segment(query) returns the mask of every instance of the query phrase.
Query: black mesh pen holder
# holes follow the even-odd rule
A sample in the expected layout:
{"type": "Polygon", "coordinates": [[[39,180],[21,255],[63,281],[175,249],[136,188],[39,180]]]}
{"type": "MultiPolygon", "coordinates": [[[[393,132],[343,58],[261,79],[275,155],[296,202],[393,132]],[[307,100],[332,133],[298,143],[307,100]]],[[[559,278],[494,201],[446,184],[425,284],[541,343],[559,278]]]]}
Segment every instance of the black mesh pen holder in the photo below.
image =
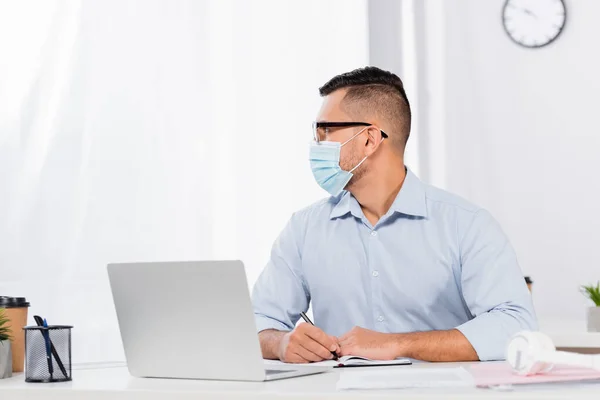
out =
{"type": "Polygon", "coordinates": [[[72,380],[71,359],[71,334],[72,326],[63,326],[53,325],[48,327],[34,326],[30,326],[23,328],[25,332],[25,381],[45,383],[52,382],[63,382],[72,380]]]}

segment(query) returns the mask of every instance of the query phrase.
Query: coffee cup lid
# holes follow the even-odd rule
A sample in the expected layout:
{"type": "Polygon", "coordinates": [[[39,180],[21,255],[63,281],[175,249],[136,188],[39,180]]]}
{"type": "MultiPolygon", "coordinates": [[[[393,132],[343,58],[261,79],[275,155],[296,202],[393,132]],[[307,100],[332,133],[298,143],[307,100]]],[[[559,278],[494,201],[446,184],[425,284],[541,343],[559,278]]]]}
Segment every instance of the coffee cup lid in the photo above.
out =
{"type": "Polygon", "coordinates": [[[16,308],[29,307],[31,303],[27,302],[27,301],[25,297],[16,297],[0,296],[0,308],[16,308]]]}

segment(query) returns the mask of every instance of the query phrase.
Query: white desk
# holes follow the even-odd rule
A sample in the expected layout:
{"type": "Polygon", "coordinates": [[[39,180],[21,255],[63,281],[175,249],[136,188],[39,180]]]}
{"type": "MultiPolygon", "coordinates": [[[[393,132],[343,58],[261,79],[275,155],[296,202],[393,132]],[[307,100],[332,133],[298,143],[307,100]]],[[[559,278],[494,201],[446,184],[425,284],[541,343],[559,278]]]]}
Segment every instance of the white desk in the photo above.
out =
{"type": "MultiPolygon", "coordinates": [[[[78,370],[73,370],[74,382],[51,384],[26,384],[22,373],[7,380],[0,380],[0,400],[28,400],[33,399],[56,400],[60,399],[71,400],[77,399],[96,400],[160,400],[164,399],[179,400],[217,399],[221,400],[240,399],[272,400],[279,399],[396,399],[401,397],[405,399],[415,398],[420,399],[479,399],[483,398],[498,399],[531,399],[538,398],[557,399],[572,398],[598,400],[600,396],[600,383],[577,383],[520,388],[512,392],[471,388],[449,389],[420,389],[388,391],[337,391],[336,386],[339,375],[345,370],[335,370],[322,374],[263,383],[152,379],[132,378],[125,367],[78,370]]],[[[401,368],[427,368],[454,367],[462,365],[469,369],[470,363],[438,364],[421,363],[401,368]]]]}

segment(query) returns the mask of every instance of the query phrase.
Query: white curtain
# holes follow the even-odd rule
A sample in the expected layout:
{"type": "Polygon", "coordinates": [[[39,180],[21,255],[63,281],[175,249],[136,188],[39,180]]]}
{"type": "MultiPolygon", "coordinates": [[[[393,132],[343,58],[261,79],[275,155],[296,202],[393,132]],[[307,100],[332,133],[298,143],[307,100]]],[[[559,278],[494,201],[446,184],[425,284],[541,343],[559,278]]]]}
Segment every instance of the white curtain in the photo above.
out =
{"type": "Polygon", "coordinates": [[[366,0],[238,1],[216,0],[208,1],[76,0],[70,1],[0,1],[0,295],[27,296],[32,303],[31,314],[41,314],[52,323],[74,324],[74,361],[123,360],[123,356],[105,266],[110,262],[238,258],[245,261],[251,285],[268,258],[270,246],[292,212],[325,195],[313,181],[306,157],[311,124],[320,104],[317,88],[335,74],[368,64],[366,0]]]}

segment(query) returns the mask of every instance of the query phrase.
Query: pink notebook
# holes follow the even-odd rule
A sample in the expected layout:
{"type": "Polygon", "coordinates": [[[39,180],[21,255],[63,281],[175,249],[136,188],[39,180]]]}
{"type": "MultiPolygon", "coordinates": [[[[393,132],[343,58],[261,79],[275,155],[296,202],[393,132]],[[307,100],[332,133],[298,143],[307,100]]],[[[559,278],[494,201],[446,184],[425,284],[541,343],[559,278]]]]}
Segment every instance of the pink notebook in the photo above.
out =
{"type": "Polygon", "coordinates": [[[501,363],[482,363],[471,366],[469,370],[473,377],[477,386],[491,386],[521,384],[529,384],[555,382],[576,381],[600,379],[600,371],[584,368],[561,366],[556,366],[553,370],[548,373],[531,376],[521,376],[514,373],[508,363],[503,362],[501,363]]]}

